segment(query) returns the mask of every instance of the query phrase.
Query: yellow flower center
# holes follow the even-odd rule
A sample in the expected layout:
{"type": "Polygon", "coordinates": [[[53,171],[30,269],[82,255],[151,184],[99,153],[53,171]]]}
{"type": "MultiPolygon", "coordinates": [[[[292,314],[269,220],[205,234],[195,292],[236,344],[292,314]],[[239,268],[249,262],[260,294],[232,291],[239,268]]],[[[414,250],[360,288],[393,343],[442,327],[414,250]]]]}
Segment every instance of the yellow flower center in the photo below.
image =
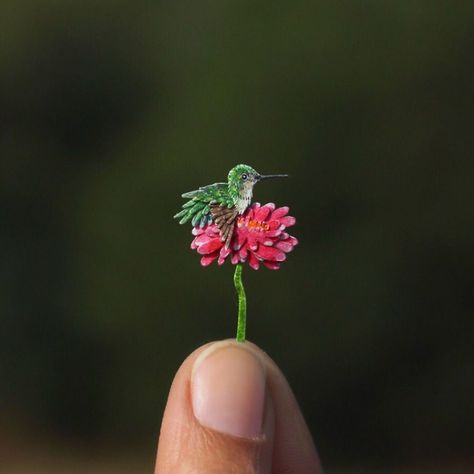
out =
{"type": "Polygon", "coordinates": [[[246,222],[247,221],[243,217],[239,217],[237,223],[239,227],[245,226],[250,230],[262,232],[264,231],[268,231],[270,227],[268,223],[264,221],[258,221],[253,219],[246,222]]]}

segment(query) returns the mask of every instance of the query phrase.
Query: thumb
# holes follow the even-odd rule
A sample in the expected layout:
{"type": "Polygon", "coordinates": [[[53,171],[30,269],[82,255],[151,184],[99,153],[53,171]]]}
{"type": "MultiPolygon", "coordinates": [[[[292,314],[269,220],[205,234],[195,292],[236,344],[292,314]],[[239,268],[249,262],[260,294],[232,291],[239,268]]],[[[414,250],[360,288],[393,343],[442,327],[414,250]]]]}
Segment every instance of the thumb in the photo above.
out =
{"type": "Polygon", "coordinates": [[[269,473],[297,472],[302,474],[321,472],[319,462],[308,430],[290,389],[277,367],[262,351],[252,344],[232,341],[222,341],[201,347],[188,357],[177,372],[171,388],[162,424],[155,470],[155,474],[199,472],[208,473],[269,473]]]}

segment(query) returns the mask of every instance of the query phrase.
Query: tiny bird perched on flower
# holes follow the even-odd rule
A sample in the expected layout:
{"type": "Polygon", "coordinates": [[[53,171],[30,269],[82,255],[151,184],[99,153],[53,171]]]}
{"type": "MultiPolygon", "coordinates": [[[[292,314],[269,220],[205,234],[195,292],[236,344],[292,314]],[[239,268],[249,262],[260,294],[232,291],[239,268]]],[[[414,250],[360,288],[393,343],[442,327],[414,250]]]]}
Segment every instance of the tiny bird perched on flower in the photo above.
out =
{"type": "Polygon", "coordinates": [[[254,185],[259,181],[266,179],[289,176],[284,174],[261,175],[249,165],[239,164],[234,167],[228,172],[228,183],[217,183],[205,186],[193,191],[182,194],[183,198],[189,199],[183,206],[182,210],[173,217],[180,218],[180,225],[190,221],[193,226],[202,228],[215,222],[219,230],[221,241],[225,243],[225,248],[229,248],[232,239],[236,218],[247,210],[251,203],[254,185]]]}
{"type": "Polygon", "coordinates": [[[226,260],[235,265],[234,282],[238,297],[238,316],[236,340],[244,343],[246,336],[246,297],[242,279],[242,267],[245,262],[254,270],[258,270],[261,264],[272,270],[279,270],[281,262],[286,261],[286,254],[292,251],[298,240],[287,232],[287,228],[291,227],[296,223],[296,219],[288,214],[290,208],[286,206],[276,208],[275,203],[268,203],[262,206],[257,202],[252,203],[253,186],[260,180],[278,177],[286,177],[287,174],[261,175],[248,165],[240,164],[230,170],[227,183],[217,183],[205,186],[181,195],[188,200],[174,217],[180,219],[180,225],[190,221],[193,226],[192,233],[194,237],[190,247],[201,255],[201,265],[205,267],[217,260],[217,265],[222,265],[226,260]]]}

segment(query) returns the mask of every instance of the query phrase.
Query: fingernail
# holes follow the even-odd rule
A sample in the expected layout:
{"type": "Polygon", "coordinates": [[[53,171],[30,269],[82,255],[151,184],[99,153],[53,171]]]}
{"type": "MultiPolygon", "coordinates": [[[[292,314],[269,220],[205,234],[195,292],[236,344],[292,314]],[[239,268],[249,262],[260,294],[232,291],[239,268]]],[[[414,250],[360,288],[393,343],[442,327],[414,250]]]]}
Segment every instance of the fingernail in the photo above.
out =
{"type": "Polygon", "coordinates": [[[255,438],[261,435],[264,409],[265,391],[265,373],[262,363],[248,350],[240,348],[233,343],[226,342],[213,344],[201,354],[194,363],[191,386],[193,411],[196,418],[203,426],[234,436],[246,438],[255,438]]]}

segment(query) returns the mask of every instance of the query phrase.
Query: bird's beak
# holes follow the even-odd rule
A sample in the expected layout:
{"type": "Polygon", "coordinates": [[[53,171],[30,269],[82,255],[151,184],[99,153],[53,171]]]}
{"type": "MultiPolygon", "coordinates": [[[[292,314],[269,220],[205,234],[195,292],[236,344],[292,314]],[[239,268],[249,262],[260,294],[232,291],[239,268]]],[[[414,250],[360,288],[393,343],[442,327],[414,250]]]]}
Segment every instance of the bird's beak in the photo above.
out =
{"type": "Polygon", "coordinates": [[[277,178],[288,177],[288,175],[286,174],[272,174],[270,175],[258,175],[258,180],[264,180],[268,179],[277,178]]]}

